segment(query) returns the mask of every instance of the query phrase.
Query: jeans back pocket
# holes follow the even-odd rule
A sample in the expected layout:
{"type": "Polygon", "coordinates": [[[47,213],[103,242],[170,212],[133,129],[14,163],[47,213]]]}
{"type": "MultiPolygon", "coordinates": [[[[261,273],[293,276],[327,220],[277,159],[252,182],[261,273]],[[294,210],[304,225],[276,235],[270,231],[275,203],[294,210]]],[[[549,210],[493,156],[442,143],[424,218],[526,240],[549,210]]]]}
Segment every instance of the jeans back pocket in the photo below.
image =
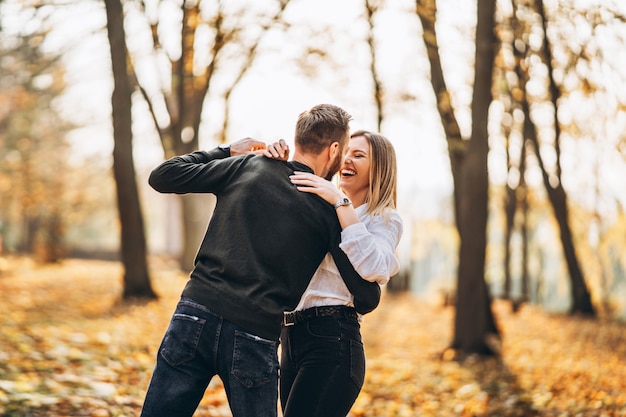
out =
{"type": "Polygon", "coordinates": [[[160,354],[170,365],[177,366],[191,360],[195,357],[202,331],[206,320],[196,316],[178,313],[175,313],[165,334],[162,345],[160,354]]]}
{"type": "Polygon", "coordinates": [[[242,384],[248,388],[256,387],[267,383],[275,379],[278,370],[277,347],[277,342],[270,341],[245,332],[236,330],[234,337],[234,347],[233,354],[232,373],[242,384]]]}

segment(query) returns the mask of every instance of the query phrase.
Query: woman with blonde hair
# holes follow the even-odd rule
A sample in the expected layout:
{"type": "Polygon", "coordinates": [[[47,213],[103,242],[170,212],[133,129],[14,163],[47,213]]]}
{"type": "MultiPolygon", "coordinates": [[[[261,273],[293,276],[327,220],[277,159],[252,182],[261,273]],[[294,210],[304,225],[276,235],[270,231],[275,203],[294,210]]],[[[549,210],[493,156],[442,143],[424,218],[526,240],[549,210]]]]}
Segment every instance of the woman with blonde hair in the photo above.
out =
{"type": "MultiPolygon", "coordinates": [[[[280,398],[284,417],[343,417],[347,415],[362,388],[365,374],[365,355],[360,330],[361,318],[354,309],[353,297],[344,283],[332,258],[328,254],[317,270],[295,310],[285,314],[281,336],[280,398]]],[[[390,141],[380,134],[361,130],[352,134],[339,173],[339,185],[308,173],[295,172],[291,179],[300,191],[316,194],[334,206],[342,229],[340,246],[363,279],[383,285],[400,269],[395,252],[403,230],[402,221],[396,210],[397,166],[394,148],[390,141]]],[[[268,146],[268,152],[275,157],[288,151],[283,141],[268,146]]]]}

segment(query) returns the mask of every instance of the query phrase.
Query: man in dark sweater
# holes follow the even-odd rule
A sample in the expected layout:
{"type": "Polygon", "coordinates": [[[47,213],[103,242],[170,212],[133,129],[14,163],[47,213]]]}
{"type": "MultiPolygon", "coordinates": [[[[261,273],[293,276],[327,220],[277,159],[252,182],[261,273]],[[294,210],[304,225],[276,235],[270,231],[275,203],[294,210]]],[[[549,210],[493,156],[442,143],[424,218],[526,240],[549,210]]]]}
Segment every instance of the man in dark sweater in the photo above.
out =
{"type": "MultiPolygon", "coordinates": [[[[283,311],[294,308],[326,253],[331,252],[346,283],[355,296],[355,306],[362,314],[371,311],[378,303],[380,292],[378,285],[361,279],[338,247],[341,229],[333,207],[315,195],[299,192],[288,178],[295,171],[306,171],[329,179],[339,168],[349,136],[350,115],[341,108],[331,105],[318,105],[300,114],[295,128],[295,151],[291,162],[255,155],[253,151],[265,145],[252,139],[245,139],[231,145],[171,158],[152,171],[149,182],[154,189],[163,193],[215,193],[217,204],[195,260],[195,265],[160,346],[155,367],[142,410],[142,416],[192,416],[213,376],[218,375],[223,381],[233,417],[277,416],[278,367],[277,350],[283,311]]],[[[351,204],[342,200],[339,204],[351,204]]]]}

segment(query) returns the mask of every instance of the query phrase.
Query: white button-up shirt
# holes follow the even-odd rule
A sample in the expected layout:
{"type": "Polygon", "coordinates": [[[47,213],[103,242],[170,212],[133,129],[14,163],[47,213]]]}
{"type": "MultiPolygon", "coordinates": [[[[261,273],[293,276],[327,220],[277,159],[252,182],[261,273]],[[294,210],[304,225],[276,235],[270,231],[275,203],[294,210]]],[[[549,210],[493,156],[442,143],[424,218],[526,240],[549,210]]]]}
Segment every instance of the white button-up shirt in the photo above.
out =
{"type": "MultiPolygon", "coordinates": [[[[342,231],[340,248],[344,251],[355,269],[363,279],[383,285],[387,283],[390,277],[399,272],[399,262],[396,256],[395,251],[401,237],[403,229],[403,223],[398,213],[394,210],[389,210],[389,216],[388,220],[379,215],[373,216],[366,213],[366,205],[364,204],[355,209],[361,222],[348,226],[342,231]]],[[[331,255],[327,254],[312,278],[296,309],[301,310],[317,306],[340,305],[353,306],[353,297],[344,283],[331,255]]]]}

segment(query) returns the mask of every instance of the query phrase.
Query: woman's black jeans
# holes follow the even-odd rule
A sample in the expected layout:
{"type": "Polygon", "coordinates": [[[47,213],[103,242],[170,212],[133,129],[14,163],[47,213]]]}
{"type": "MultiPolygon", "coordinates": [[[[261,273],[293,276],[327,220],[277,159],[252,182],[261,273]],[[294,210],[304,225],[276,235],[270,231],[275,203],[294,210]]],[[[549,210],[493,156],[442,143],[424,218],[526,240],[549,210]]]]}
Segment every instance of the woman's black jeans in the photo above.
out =
{"type": "Polygon", "coordinates": [[[283,326],[281,336],[280,397],[284,417],[345,417],[354,403],[363,385],[365,373],[365,358],[359,323],[353,308],[342,306],[335,306],[339,311],[350,313],[310,318],[299,321],[292,325],[283,326]]]}

